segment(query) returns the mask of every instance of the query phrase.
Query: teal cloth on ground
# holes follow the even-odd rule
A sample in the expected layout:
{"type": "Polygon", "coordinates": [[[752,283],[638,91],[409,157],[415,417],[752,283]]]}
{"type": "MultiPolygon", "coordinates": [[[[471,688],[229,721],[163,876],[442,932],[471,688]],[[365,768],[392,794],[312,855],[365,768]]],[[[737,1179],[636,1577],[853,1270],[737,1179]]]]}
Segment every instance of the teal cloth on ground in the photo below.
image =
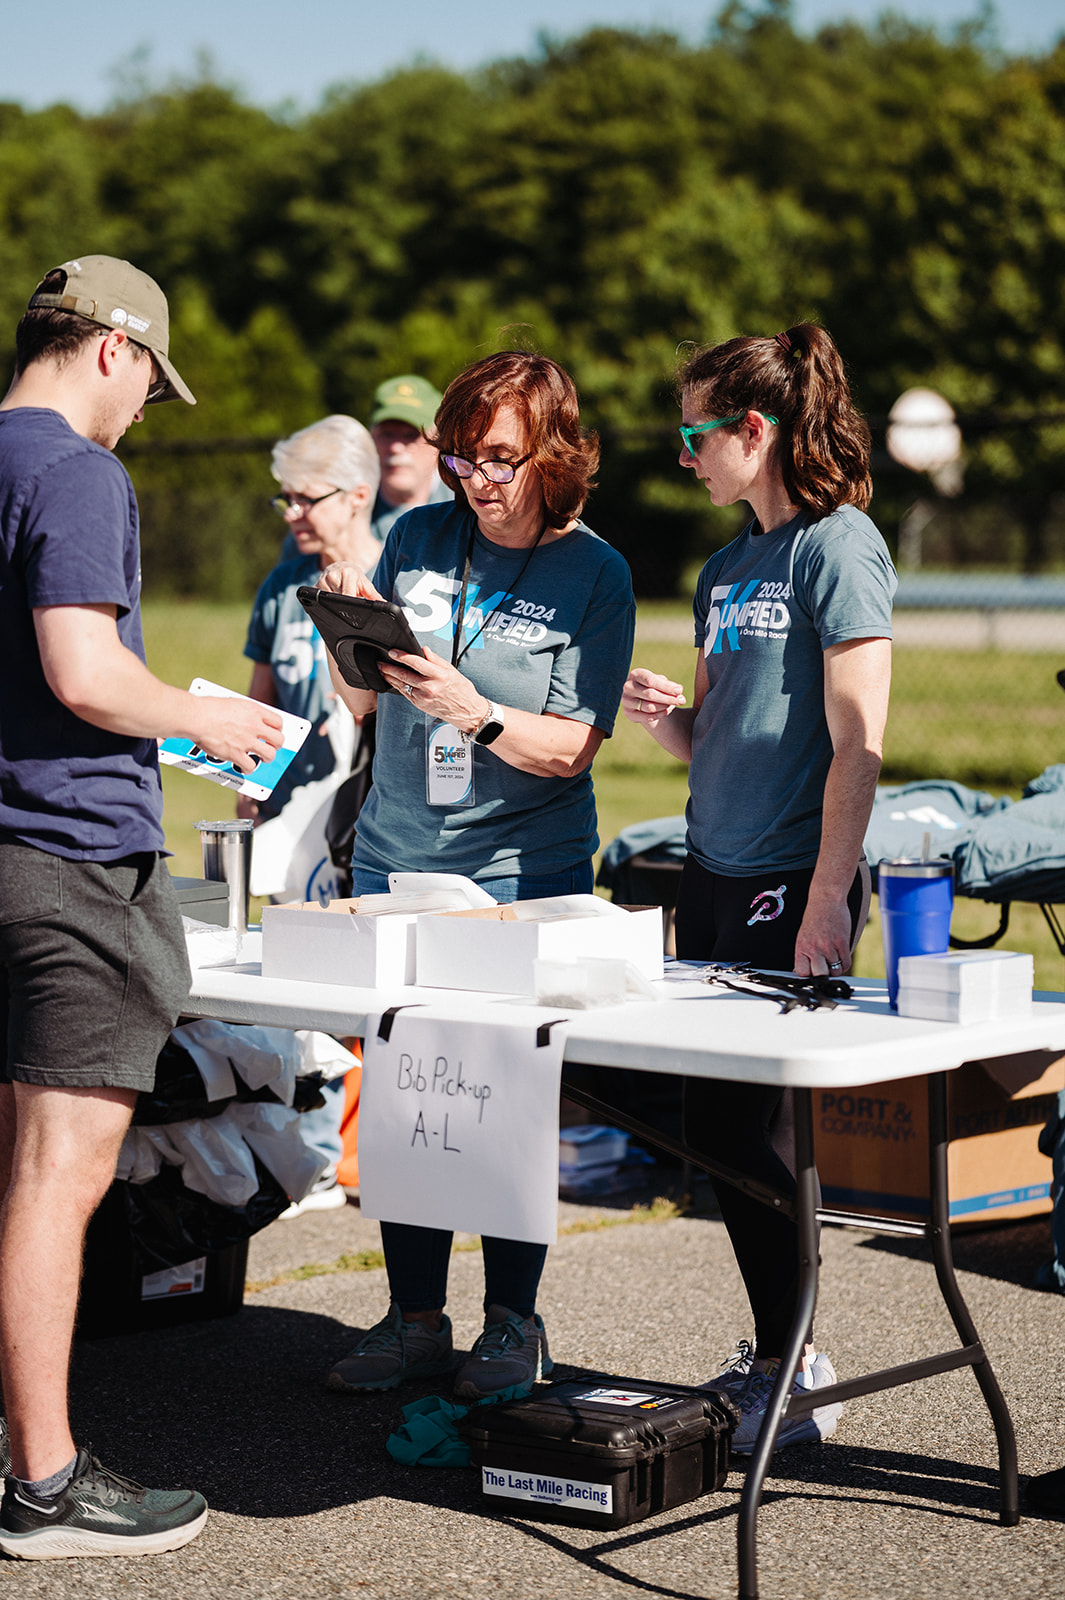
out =
{"type": "Polygon", "coordinates": [[[469,1445],[459,1436],[457,1424],[471,1409],[522,1398],[528,1391],[516,1384],[477,1402],[472,1407],[451,1403],[439,1396],[429,1396],[402,1407],[403,1424],[385,1442],[390,1455],[401,1464],[440,1467],[462,1467],[470,1465],[471,1454],[469,1445]]]}

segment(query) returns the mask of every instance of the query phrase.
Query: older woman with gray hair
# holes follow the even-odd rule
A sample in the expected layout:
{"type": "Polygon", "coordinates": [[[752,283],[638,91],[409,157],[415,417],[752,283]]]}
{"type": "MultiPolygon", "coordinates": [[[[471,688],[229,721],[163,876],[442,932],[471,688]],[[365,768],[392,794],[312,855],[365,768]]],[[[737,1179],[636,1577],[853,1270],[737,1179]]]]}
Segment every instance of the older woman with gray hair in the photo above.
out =
{"type": "Polygon", "coordinates": [[[272,471],[281,488],[269,503],[283,518],[299,553],[275,567],[261,586],[254,603],[244,652],[254,663],[249,693],[253,698],[311,720],[313,730],[268,800],[254,803],[241,796],[237,814],[262,820],[278,815],[296,789],[331,775],[345,752],[347,770],[354,742],[349,729],[338,732],[335,723],[348,715],[334,697],[323,643],[296,597],[298,587],[315,583],[320,571],[339,560],[373,568],[381,549],[371,530],[371,516],[380,476],[378,453],[368,429],[348,415],[330,415],[277,443],[272,454],[272,471]]]}
{"type": "MultiPolygon", "coordinates": [[[[369,431],[352,417],[338,414],[323,418],[275,445],[271,469],[281,488],[269,503],[283,517],[298,554],[280,562],[261,585],[254,604],[244,652],[252,661],[251,697],[311,720],[313,730],[268,799],[257,803],[243,796],[238,801],[238,815],[260,822],[278,816],[297,791],[315,792],[307,787],[351,768],[361,730],[333,692],[323,642],[295,596],[300,585],[314,585],[321,570],[339,560],[374,566],[381,551],[370,524],[380,475],[379,455],[369,431]]],[[[282,1214],[289,1218],[306,1210],[344,1206],[347,1198],[338,1181],[337,1164],[344,1153],[340,1129],[345,1107],[344,1080],[341,1076],[323,1085],[324,1105],[301,1118],[303,1137],[329,1163],[308,1195],[282,1214]]]]}

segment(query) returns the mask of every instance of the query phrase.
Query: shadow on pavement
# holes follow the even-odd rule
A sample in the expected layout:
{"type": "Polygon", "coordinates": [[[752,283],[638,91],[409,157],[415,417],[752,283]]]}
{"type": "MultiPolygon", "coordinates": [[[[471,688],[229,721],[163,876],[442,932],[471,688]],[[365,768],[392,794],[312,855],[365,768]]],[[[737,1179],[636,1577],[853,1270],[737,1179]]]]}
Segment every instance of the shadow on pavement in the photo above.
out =
{"type": "MultiPolygon", "coordinates": [[[[1034,1288],[1035,1275],[1040,1265],[1052,1257],[1051,1221],[1048,1215],[1033,1220],[993,1226],[972,1231],[952,1229],[952,1245],[954,1262],[957,1269],[1026,1288],[1034,1288]]],[[[930,1247],[924,1240],[879,1236],[862,1242],[863,1248],[931,1263],[930,1247]]]]}

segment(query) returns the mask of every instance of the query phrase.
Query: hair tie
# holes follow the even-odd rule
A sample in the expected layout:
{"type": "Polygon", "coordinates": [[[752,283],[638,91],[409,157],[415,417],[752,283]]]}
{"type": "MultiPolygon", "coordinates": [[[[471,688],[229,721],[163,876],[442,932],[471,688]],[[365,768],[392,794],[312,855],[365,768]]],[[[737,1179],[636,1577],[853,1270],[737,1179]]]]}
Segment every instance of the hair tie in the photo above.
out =
{"type": "Polygon", "coordinates": [[[775,337],[775,341],[786,354],[790,354],[793,348],[791,338],[787,332],[779,332],[775,337]]]}

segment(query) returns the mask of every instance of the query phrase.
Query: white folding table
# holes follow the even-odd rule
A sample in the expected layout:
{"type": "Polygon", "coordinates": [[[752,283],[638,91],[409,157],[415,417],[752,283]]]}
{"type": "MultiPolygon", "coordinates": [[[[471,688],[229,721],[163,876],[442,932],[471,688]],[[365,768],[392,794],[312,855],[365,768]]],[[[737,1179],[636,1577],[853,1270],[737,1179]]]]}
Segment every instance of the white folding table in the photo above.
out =
{"type": "MultiPolygon", "coordinates": [[[[997,1438],[1000,1473],[1000,1521],[1009,1526],[1019,1521],[1016,1441],[1009,1413],[955,1278],[950,1243],[947,1161],[946,1073],[965,1063],[1035,1050],[1065,1051],[1065,995],[1040,997],[1025,1015],[982,1024],[958,1025],[898,1017],[889,1010],[884,983],[855,981],[854,998],[831,1010],[782,1012],[772,997],[751,996],[698,984],[662,985],[662,1000],[569,1014],[564,1062],[790,1087],[795,1091],[797,1195],[777,1194],[648,1129],[651,1138],[797,1219],[800,1248],[799,1307],[741,1497],[738,1525],[739,1600],[757,1600],[756,1524],[762,1488],[782,1420],[834,1403],[970,1365],[990,1412],[997,1438]],[[945,1352],[812,1391],[790,1394],[791,1380],[812,1327],[818,1287],[818,1228],[823,1220],[927,1238],[931,1244],[936,1278],[961,1343],[945,1352]],[[821,1209],[814,1157],[811,1094],[814,1089],[856,1087],[922,1074],[929,1075],[930,1217],[926,1224],[821,1209]]],[[[239,967],[197,969],[185,1011],[190,1016],[362,1036],[369,1020],[395,1007],[426,1006],[449,1016],[496,1017],[515,997],[419,988],[370,989],[263,979],[254,960],[239,967]]],[[[575,1096],[621,1126],[640,1127],[585,1094],[575,1096]]]]}

